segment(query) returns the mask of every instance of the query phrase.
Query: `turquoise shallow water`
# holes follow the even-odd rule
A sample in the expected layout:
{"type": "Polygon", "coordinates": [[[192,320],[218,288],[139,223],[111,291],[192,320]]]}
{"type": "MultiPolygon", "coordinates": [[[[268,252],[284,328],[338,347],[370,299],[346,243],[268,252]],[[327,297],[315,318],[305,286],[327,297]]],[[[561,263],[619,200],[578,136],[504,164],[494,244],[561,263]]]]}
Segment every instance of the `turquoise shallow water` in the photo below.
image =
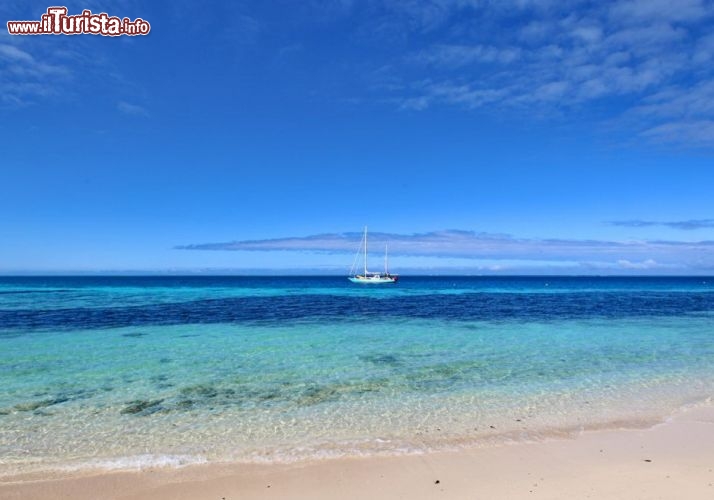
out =
{"type": "Polygon", "coordinates": [[[714,280],[695,278],[404,278],[398,285],[373,290],[350,284],[342,278],[170,278],[0,278],[0,461],[4,475],[48,469],[174,465],[212,461],[284,461],[342,455],[408,453],[540,438],[592,428],[653,423],[682,405],[705,401],[714,391],[714,280]]]}

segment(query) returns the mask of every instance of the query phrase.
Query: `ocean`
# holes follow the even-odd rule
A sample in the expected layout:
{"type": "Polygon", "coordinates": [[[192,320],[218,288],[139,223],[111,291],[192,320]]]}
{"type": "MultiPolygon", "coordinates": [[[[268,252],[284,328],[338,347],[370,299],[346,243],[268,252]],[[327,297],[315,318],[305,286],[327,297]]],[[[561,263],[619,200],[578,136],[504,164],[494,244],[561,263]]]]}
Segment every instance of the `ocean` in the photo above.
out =
{"type": "Polygon", "coordinates": [[[344,456],[416,453],[570,436],[589,429],[650,426],[683,407],[709,401],[714,394],[714,277],[442,277],[402,276],[397,285],[353,285],[344,277],[171,277],[4,277],[0,283],[0,476],[91,469],[124,469],[220,462],[283,462],[344,456]]]}

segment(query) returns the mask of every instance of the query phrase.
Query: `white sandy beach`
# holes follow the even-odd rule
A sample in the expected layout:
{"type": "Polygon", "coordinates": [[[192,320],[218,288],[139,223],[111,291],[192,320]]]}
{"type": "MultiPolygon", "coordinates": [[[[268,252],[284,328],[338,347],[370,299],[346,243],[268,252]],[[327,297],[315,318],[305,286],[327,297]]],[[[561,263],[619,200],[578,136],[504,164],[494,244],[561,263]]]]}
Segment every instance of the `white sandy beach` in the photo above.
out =
{"type": "Polygon", "coordinates": [[[708,405],[680,412],[666,422],[649,429],[623,429],[586,432],[576,438],[409,456],[339,459],[288,465],[217,465],[195,466],[178,469],[153,469],[134,472],[108,472],[72,477],[61,477],[14,481],[6,480],[0,484],[0,499],[116,499],[129,500],[226,499],[432,499],[511,499],[526,498],[559,499],[591,498],[604,499],[714,499],[714,406],[708,405]]]}

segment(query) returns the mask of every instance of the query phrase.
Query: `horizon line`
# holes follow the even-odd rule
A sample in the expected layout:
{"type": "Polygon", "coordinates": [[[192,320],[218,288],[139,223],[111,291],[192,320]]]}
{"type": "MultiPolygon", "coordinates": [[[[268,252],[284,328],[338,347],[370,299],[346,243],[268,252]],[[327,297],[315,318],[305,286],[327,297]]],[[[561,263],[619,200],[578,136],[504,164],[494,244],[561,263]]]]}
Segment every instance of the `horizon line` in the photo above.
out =
{"type": "MultiPolygon", "coordinates": [[[[6,278],[79,277],[252,277],[346,277],[346,274],[330,273],[271,273],[263,271],[249,272],[201,272],[139,271],[132,271],[27,271],[6,273],[0,272],[0,279],[6,278]]],[[[714,274],[642,273],[541,273],[537,272],[531,273],[471,273],[410,272],[396,274],[401,277],[499,277],[503,278],[522,277],[542,277],[557,278],[598,277],[607,278],[611,277],[682,278],[714,278],[714,274]]]]}

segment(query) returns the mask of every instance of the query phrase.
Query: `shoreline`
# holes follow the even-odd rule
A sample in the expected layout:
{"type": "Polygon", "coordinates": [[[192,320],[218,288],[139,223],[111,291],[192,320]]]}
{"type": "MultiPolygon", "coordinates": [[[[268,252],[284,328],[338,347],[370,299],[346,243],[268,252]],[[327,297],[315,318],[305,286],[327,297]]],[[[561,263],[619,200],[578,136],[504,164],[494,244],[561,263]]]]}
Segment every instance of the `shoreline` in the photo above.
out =
{"type": "MultiPolygon", "coordinates": [[[[466,437],[437,436],[443,429],[436,427],[430,431],[418,431],[407,441],[378,437],[359,441],[316,444],[312,447],[295,447],[303,452],[298,454],[291,450],[264,448],[261,453],[233,458],[198,455],[148,452],[131,455],[106,456],[60,461],[27,463],[19,469],[0,469],[0,484],[51,479],[62,479],[114,473],[133,473],[151,470],[179,470],[196,467],[229,466],[287,466],[343,460],[419,456],[547,442],[553,440],[571,440],[588,433],[625,430],[646,430],[664,424],[682,414],[709,406],[714,406],[712,396],[701,396],[657,412],[650,411],[638,414],[618,415],[613,419],[582,423],[569,422],[565,425],[533,425],[531,419],[511,418],[507,421],[512,425],[517,422],[516,427],[509,427],[498,419],[479,426],[482,432],[466,437]]],[[[19,466],[5,462],[6,467],[19,466]]]]}
{"type": "Polygon", "coordinates": [[[96,498],[98,490],[105,499],[158,500],[180,498],[296,498],[435,498],[519,498],[534,494],[543,498],[711,498],[714,494],[714,405],[710,401],[678,410],[662,422],[645,429],[615,429],[583,431],[573,438],[554,438],[423,454],[325,459],[285,464],[219,464],[191,465],[174,468],[148,468],[138,471],[88,471],[75,474],[55,474],[7,477],[0,480],[0,499],[96,498]]]}

